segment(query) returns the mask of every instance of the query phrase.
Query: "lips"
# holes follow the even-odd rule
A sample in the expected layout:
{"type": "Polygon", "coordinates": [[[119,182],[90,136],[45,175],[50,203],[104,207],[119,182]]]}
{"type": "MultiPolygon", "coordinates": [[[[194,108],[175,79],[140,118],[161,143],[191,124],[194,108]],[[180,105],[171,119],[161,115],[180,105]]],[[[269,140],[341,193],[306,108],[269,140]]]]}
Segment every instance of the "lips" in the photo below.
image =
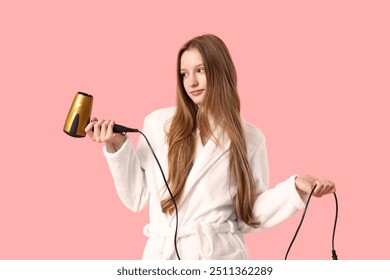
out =
{"type": "Polygon", "coordinates": [[[195,90],[190,92],[191,95],[193,96],[197,96],[201,95],[204,91],[204,89],[199,89],[201,90],[195,90]]]}

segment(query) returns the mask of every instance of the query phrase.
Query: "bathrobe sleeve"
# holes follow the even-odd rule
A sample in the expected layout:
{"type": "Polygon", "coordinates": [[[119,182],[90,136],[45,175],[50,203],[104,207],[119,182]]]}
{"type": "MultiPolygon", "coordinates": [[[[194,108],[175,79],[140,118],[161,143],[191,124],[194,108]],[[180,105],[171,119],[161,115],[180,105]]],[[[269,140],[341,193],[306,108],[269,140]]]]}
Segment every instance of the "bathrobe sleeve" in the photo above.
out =
{"type": "Polygon", "coordinates": [[[265,138],[261,131],[254,127],[246,125],[247,131],[248,153],[256,188],[256,199],[254,205],[253,212],[255,217],[261,224],[259,228],[254,228],[241,221],[237,222],[241,232],[246,233],[259,232],[273,227],[287,219],[304,207],[306,203],[305,199],[302,199],[298,193],[295,186],[295,181],[296,175],[291,176],[285,181],[278,184],[272,188],[268,188],[269,184],[269,172],[265,138]]]}
{"type": "MultiPolygon", "coordinates": [[[[106,158],[119,197],[124,205],[132,211],[137,212],[143,210],[149,199],[150,193],[147,185],[147,181],[145,172],[146,166],[150,161],[150,155],[151,153],[144,138],[140,136],[138,143],[137,149],[135,150],[131,141],[128,137],[125,142],[119,150],[114,153],[109,153],[104,146],[103,153],[106,158]]],[[[147,123],[148,118],[145,118],[144,127],[142,131],[147,135],[150,135],[147,123]]]]}

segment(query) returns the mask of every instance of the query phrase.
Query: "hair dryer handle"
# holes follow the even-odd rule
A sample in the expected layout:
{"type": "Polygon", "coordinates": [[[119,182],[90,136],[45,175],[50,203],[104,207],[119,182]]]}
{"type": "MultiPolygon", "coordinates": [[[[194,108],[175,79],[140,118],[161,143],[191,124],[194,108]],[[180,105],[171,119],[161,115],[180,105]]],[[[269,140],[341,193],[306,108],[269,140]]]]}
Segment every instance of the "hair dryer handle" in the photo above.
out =
{"type": "Polygon", "coordinates": [[[119,133],[134,132],[138,132],[138,129],[133,128],[129,128],[118,124],[115,124],[113,128],[113,132],[115,133],[119,133]]]}

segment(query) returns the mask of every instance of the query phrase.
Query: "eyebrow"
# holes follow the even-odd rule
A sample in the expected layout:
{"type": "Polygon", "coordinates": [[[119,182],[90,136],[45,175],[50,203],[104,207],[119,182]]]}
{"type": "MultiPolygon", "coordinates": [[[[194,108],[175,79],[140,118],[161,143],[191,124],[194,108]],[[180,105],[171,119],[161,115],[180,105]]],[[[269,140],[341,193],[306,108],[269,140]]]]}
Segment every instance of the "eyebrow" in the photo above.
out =
{"type": "MultiPolygon", "coordinates": [[[[199,64],[195,66],[195,68],[204,67],[204,64],[202,63],[203,64],[199,64]]],[[[180,71],[187,71],[187,69],[183,68],[181,68],[180,71]]]]}

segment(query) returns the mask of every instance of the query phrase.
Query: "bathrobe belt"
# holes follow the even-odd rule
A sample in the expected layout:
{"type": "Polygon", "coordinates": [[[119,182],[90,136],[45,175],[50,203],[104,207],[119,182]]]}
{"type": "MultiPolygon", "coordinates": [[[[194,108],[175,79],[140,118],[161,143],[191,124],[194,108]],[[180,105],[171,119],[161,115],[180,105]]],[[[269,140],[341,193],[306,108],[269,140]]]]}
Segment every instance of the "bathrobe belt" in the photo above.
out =
{"type": "MultiPolygon", "coordinates": [[[[233,233],[237,232],[237,224],[229,220],[223,223],[211,223],[213,224],[194,222],[190,223],[186,226],[178,229],[177,236],[177,240],[181,239],[180,238],[193,235],[196,236],[199,244],[200,255],[204,257],[212,256],[213,252],[213,240],[218,233],[226,233],[230,232],[233,233]],[[208,252],[204,252],[203,248],[209,248],[208,252]],[[209,246],[203,246],[206,241],[209,246]]],[[[159,225],[148,224],[144,227],[143,232],[147,237],[156,236],[167,238],[174,238],[175,229],[172,227],[166,227],[159,225]]],[[[173,251],[174,249],[172,244],[173,251]]]]}

